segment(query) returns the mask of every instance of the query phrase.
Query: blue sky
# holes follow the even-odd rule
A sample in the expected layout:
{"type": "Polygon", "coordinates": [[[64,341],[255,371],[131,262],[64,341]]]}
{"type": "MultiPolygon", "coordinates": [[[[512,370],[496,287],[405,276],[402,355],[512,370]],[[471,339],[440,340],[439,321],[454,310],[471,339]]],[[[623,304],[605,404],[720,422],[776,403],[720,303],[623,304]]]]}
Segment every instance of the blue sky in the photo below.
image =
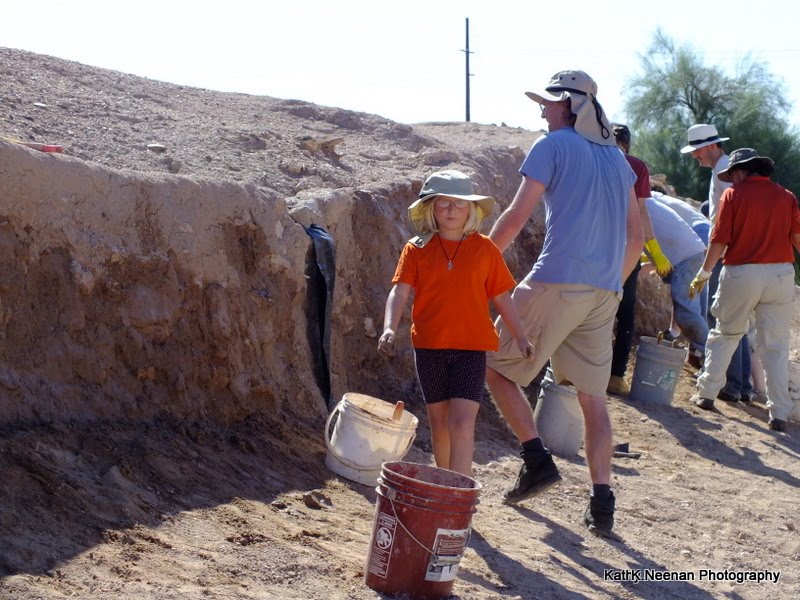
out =
{"type": "Polygon", "coordinates": [[[575,0],[571,2],[410,0],[395,3],[376,0],[192,1],[0,0],[0,44],[156,79],[212,89],[298,99],[377,114],[405,123],[464,120],[464,55],[465,17],[470,19],[472,121],[539,129],[544,125],[534,104],[524,96],[524,91],[542,86],[556,70],[579,67],[589,73],[599,84],[598,96],[612,120],[624,120],[623,106],[627,83],[640,71],[640,54],[645,52],[658,26],[679,44],[691,44],[707,61],[730,72],[747,54],[764,61],[785,86],[785,94],[795,105],[789,121],[800,127],[800,40],[795,30],[800,20],[798,3],[786,0],[757,3],[738,1],[704,3],[682,0],[665,3],[575,0]]]}

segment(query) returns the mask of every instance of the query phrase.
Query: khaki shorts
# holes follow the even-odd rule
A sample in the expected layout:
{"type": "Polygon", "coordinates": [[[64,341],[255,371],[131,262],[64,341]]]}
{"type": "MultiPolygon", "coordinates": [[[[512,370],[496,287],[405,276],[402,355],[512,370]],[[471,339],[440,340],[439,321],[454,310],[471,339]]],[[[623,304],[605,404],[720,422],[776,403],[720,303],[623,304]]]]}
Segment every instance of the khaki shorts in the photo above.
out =
{"type": "Polygon", "coordinates": [[[535,349],[535,361],[525,360],[502,319],[498,318],[497,327],[500,338],[498,352],[487,352],[487,366],[520,385],[525,386],[529,384],[549,359],[556,383],[570,382],[578,391],[594,395],[605,396],[611,369],[613,325],[619,302],[619,294],[585,285],[563,284],[548,284],[533,281],[519,284],[512,295],[529,340],[535,349]]]}

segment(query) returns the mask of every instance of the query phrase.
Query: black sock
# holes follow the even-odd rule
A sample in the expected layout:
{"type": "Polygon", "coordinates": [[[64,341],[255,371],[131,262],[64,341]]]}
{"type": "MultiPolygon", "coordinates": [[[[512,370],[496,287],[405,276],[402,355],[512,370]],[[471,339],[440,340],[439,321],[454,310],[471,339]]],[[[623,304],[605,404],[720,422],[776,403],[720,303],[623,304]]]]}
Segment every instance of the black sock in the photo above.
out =
{"type": "Polygon", "coordinates": [[[592,496],[597,497],[595,498],[606,499],[612,495],[611,488],[609,484],[593,484],[592,496]]]}
{"type": "Polygon", "coordinates": [[[539,456],[544,453],[546,450],[540,437],[537,437],[522,443],[522,449],[519,455],[524,459],[539,456]]]}

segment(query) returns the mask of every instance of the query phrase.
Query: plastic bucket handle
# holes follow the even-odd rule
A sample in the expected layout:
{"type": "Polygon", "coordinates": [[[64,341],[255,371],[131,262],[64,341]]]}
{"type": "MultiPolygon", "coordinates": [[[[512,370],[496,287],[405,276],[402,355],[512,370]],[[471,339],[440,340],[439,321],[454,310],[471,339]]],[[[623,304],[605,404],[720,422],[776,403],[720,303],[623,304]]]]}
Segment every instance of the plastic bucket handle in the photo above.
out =
{"type": "MultiPolygon", "coordinates": [[[[394,504],[394,500],[396,497],[396,490],[388,487],[386,494],[382,494],[389,502],[392,510],[397,521],[408,536],[430,555],[438,558],[437,554],[417,539],[408,529],[403,522],[394,504]]],[[[465,543],[465,547],[467,546],[471,537],[472,530],[470,526],[465,543]]]]}

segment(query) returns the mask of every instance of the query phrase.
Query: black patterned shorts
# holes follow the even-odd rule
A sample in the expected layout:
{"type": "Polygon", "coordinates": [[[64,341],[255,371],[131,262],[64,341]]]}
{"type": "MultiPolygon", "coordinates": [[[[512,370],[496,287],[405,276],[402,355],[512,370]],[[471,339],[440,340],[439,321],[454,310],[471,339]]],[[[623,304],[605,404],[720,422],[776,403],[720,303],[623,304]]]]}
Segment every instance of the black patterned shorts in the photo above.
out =
{"type": "Polygon", "coordinates": [[[415,349],[415,362],[418,379],[421,386],[426,404],[430,404],[456,398],[462,398],[480,402],[483,395],[486,375],[486,352],[473,350],[439,349],[415,349]]]}

